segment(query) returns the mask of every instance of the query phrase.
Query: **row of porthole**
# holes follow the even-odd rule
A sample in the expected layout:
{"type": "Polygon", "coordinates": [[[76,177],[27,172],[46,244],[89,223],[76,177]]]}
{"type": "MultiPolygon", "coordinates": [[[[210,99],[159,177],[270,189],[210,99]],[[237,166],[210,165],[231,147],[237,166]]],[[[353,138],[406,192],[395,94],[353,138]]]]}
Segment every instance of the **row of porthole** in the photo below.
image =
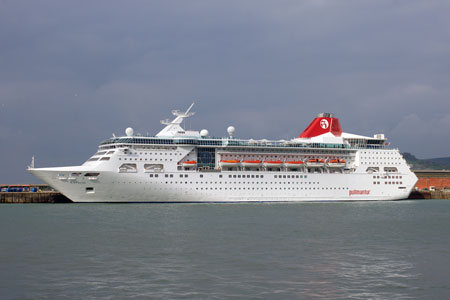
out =
{"type": "MultiPolygon", "coordinates": [[[[140,158],[141,159],[135,158],[134,161],[153,161],[153,159],[149,158],[151,159],[144,158],[146,159],[140,158]]],[[[154,159],[154,161],[163,161],[163,159],[154,159]]],[[[164,159],[164,161],[172,161],[172,159],[164,159]]],[[[131,161],[133,161],[133,159],[131,158],[128,159],[131,161]]],[[[127,160],[127,158],[123,158],[123,160],[127,160]]],[[[119,158],[119,160],[122,160],[122,158],[119,158]]]]}
{"type": "Polygon", "coordinates": [[[392,179],[390,178],[395,179],[402,179],[402,176],[380,176],[382,177],[378,176],[373,176],[373,179],[392,179]]]}
{"type": "MultiPolygon", "coordinates": [[[[240,188],[233,187],[235,188],[228,188],[231,190],[255,190],[255,189],[258,190],[278,190],[276,189],[283,190],[304,190],[302,189],[309,190],[317,190],[313,186],[313,188],[289,188],[283,187],[285,188],[271,188],[273,187],[267,188],[269,187],[263,188],[240,188]]],[[[196,188],[196,190],[219,190],[217,189],[222,190],[222,188],[196,188]]],[[[331,190],[347,190],[350,188],[344,188],[338,187],[340,188],[329,188],[331,190]]],[[[318,190],[328,190],[328,188],[318,188],[317,189],[318,190]]],[[[225,187],[224,190],[225,190],[229,189],[225,187]]]]}
{"type": "MultiPolygon", "coordinates": [[[[204,185],[209,184],[213,185],[214,184],[218,184],[222,185],[227,184],[265,184],[269,185],[290,184],[294,184],[292,185],[299,184],[312,185],[317,184],[321,184],[318,182],[253,182],[255,181],[249,182],[201,182],[195,181],[197,182],[189,181],[191,182],[184,181],[186,182],[179,181],[181,182],[175,181],[176,182],[170,181],[165,181],[164,183],[167,184],[199,184],[204,185]]],[[[164,181],[158,182],[154,182],[150,181],[148,182],[139,182],[140,184],[144,184],[163,183],[163,182],[164,181]]],[[[126,185],[127,182],[122,182],[126,185]]],[[[133,183],[138,184],[138,182],[133,183]]],[[[116,182],[112,182],[113,184],[116,182]]]]}
{"type": "MultiPolygon", "coordinates": [[[[373,155],[373,153],[378,154],[393,155],[397,154],[399,152],[389,151],[380,151],[380,153],[376,152],[372,152],[373,155]]],[[[371,154],[371,152],[364,151],[363,154],[371,154]]]]}
{"type": "MultiPolygon", "coordinates": [[[[231,184],[229,183],[238,184],[294,184],[292,185],[299,184],[319,184],[319,182],[253,182],[255,181],[247,182],[232,182],[234,181],[228,182],[197,182],[199,181],[193,182],[192,181],[188,184],[202,184],[202,185],[209,184],[222,184],[220,185],[227,184],[231,184]]],[[[174,182],[170,181],[165,181],[165,184],[177,184],[179,183],[176,181],[174,182]]],[[[183,184],[183,182],[182,181],[178,182],[181,184],[183,184]]],[[[188,182],[184,182],[187,184],[189,183],[188,182]]]]}
{"type": "MultiPolygon", "coordinates": [[[[383,162],[384,164],[391,165],[401,165],[401,162],[383,162]]],[[[361,164],[364,165],[376,164],[376,162],[366,162],[362,161],[361,164]]]]}

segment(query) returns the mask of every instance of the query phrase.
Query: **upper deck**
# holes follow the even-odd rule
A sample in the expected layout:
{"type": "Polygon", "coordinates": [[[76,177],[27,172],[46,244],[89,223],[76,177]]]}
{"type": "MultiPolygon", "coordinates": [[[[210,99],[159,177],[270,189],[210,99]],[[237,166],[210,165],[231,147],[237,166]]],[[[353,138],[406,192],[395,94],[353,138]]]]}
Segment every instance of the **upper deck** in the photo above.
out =
{"type": "Polygon", "coordinates": [[[133,145],[193,145],[199,147],[245,147],[261,149],[262,148],[279,148],[296,149],[300,148],[337,149],[383,149],[388,147],[384,144],[385,140],[369,139],[348,139],[343,143],[329,143],[288,141],[280,140],[251,140],[224,138],[185,137],[181,138],[175,137],[137,136],[127,137],[116,137],[105,140],[100,144],[100,148],[110,148],[110,146],[133,145]]]}

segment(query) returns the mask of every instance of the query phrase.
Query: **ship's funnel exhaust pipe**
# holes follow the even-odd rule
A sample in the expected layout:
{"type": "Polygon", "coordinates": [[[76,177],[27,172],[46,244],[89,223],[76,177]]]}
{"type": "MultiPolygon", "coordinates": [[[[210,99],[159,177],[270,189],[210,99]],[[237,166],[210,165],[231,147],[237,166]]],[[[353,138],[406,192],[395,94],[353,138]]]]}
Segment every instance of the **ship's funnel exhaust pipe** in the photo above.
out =
{"type": "Polygon", "coordinates": [[[322,113],[317,116],[299,136],[299,138],[310,138],[324,134],[330,132],[334,135],[338,137],[342,135],[342,129],[338,118],[335,118],[333,114],[329,113],[322,113]]]}

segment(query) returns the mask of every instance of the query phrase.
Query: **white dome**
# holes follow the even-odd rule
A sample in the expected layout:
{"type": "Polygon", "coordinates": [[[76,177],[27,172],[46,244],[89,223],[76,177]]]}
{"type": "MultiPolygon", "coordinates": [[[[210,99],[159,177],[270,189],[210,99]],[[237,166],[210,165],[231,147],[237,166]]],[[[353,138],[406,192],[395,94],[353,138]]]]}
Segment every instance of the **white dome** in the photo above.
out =
{"type": "Polygon", "coordinates": [[[231,126],[230,125],[227,129],[228,134],[231,136],[233,136],[235,132],[235,127],[231,126]]]}
{"type": "Polygon", "coordinates": [[[134,132],[133,128],[129,127],[125,130],[126,135],[130,137],[133,136],[134,132]]]}
{"type": "Polygon", "coordinates": [[[208,130],[204,129],[200,131],[200,135],[203,137],[207,137],[209,134],[208,130]]]}

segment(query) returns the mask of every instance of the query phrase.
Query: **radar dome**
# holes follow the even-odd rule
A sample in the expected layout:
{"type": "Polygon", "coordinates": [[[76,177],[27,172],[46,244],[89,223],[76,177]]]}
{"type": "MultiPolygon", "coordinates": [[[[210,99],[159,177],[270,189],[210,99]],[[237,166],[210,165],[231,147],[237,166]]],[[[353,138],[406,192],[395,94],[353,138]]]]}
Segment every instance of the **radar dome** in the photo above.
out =
{"type": "Polygon", "coordinates": [[[230,125],[227,129],[228,134],[232,137],[234,135],[235,131],[235,127],[231,126],[230,125]]]}
{"type": "Polygon", "coordinates": [[[130,137],[133,136],[134,132],[133,128],[129,127],[125,130],[126,135],[130,137]]]}
{"type": "Polygon", "coordinates": [[[203,137],[207,137],[209,134],[208,130],[204,129],[200,131],[200,135],[203,137]]]}

